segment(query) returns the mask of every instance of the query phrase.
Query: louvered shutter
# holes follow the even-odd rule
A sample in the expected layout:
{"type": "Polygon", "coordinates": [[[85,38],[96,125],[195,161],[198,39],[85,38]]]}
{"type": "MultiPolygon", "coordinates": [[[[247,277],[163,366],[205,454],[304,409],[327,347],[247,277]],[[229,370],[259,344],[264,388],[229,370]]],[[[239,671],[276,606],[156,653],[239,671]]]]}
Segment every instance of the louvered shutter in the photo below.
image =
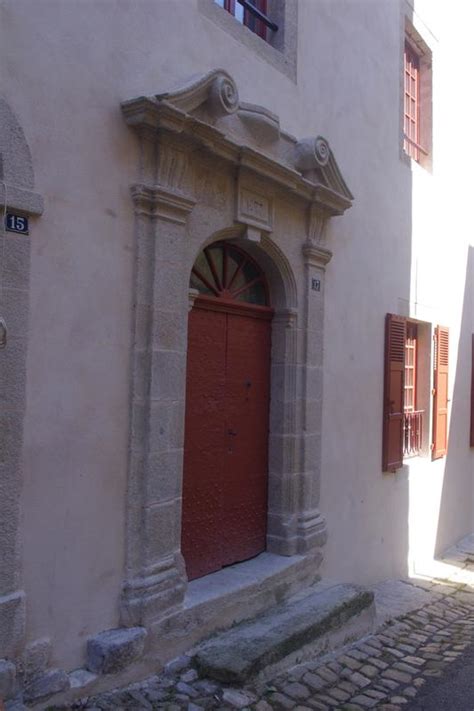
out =
{"type": "Polygon", "coordinates": [[[436,459],[445,455],[447,451],[448,421],[448,379],[449,357],[449,328],[438,325],[435,330],[434,378],[433,405],[433,432],[432,459],[436,459]]]}
{"type": "Polygon", "coordinates": [[[474,333],[472,336],[471,367],[471,416],[470,439],[470,446],[474,448],[474,333]]]}
{"type": "Polygon", "coordinates": [[[406,320],[402,317],[387,313],[385,327],[385,365],[384,388],[383,437],[382,471],[394,472],[403,465],[404,409],[404,378],[406,331],[406,320]]]}

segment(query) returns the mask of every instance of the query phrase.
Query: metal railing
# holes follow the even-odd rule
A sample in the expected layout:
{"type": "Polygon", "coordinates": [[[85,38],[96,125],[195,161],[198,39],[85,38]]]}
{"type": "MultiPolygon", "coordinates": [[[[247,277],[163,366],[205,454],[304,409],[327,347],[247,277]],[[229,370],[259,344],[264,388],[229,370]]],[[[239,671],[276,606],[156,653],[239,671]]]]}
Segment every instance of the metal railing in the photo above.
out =
{"type": "Polygon", "coordinates": [[[404,412],[404,449],[403,453],[406,457],[418,455],[422,448],[422,441],[423,419],[424,410],[416,410],[418,411],[404,412]]]}
{"type": "Polygon", "coordinates": [[[260,10],[249,0],[237,0],[252,16],[261,21],[264,25],[270,29],[275,32],[278,31],[278,26],[267,17],[267,15],[260,10]]]}

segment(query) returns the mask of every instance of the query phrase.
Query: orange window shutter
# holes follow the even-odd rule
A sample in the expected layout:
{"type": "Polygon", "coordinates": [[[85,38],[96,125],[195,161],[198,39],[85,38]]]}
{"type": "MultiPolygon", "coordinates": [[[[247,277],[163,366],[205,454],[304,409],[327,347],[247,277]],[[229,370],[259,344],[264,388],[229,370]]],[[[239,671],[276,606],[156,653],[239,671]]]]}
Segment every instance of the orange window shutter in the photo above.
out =
{"type": "Polygon", "coordinates": [[[448,381],[449,359],[449,328],[438,325],[435,330],[434,380],[433,415],[433,432],[432,459],[437,459],[443,456],[447,453],[448,438],[448,381]]]}
{"type": "Polygon", "coordinates": [[[403,465],[404,407],[405,348],[407,329],[406,319],[387,313],[385,327],[385,350],[383,428],[382,466],[383,472],[394,472],[403,465]]]}
{"type": "Polygon", "coordinates": [[[474,333],[472,336],[471,367],[471,406],[470,441],[470,446],[474,448],[474,333]]]}

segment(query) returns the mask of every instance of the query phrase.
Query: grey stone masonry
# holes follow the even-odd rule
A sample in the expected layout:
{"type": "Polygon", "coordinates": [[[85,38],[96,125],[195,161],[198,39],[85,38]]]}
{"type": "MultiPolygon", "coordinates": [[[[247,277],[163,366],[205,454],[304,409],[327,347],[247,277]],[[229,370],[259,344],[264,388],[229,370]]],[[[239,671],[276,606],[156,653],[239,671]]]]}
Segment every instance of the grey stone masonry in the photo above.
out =
{"type": "Polygon", "coordinates": [[[16,668],[14,664],[7,660],[0,660],[0,699],[7,699],[14,695],[15,691],[16,675],[16,668]]]}
{"type": "Polygon", "coordinates": [[[139,658],[143,654],[145,639],[147,632],[142,626],[132,628],[121,628],[108,630],[87,641],[87,667],[92,672],[106,674],[117,672],[139,658]]]}
{"type": "Polygon", "coordinates": [[[313,643],[327,633],[343,625],[353,616],[372,605],[373,601],[373,593],[348,585],[337,585],[322,592],[316,592],[294,602],[286,603],[275,608],[268,614],[248,623],[244,623],[204,643],[194,657],[194,663],[200,672],[215,679],[229,683],[242,683],[272,664],[278,662],[306,645],[313,643]]]}
{"type": "Polygon", "coordinates": [[[27,702],[35,701],[46,698],[53,695],[66,690],[69,688],[69,680],[67,675],[63,670],[57,669],[51,669],[38,676],[33,678],[26,687],[24,691],[24,700],[27,702]]]}
{"type": "Polygon", "coordinates": [[[162,709],[166,711],[189,711],[245,708],[257,711],[315,709],[319,711],[361,711],[372,708],[384,711],[401,711],[412,703],[421,689],[432,679],[449,673],[451,666],[473,642],[474,618],[474,556],[464,564],[461,581],[459,569],[464,561],[457,561],[456,578],[452,583],[422,580],[406,581],[392,581],[376,587],[375,594],[380,611],[380,625],[377,631],[332,652],[318,655],[259,682],[248,680],[240,688],[191,674],[192,656],[183,656],[168,665],[162,674],[153,676],[138,684],[78,701],[68,708],[77,711],[88,709],[162,709]],[[395,615],[389,616],[389,607],[395,615]]]}

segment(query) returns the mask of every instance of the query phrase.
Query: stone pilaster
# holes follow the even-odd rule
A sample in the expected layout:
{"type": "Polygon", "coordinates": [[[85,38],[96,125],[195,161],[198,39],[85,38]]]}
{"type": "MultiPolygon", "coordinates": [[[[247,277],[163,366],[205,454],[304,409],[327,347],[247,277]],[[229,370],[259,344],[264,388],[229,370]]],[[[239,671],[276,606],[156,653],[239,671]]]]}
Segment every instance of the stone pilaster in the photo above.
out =
{"type": "MultiPolygon", "coordinates": [[[[333,255],[328,249],[312,240],[308,240],[303,247],[306,280],[304,295],[305,300],[304,321],[303,363],[300,375],[301,399],[301,466],[297,524],[298,552],[303,552],[325,543],[327,535],[325,520],[319,510],[321,467],[322,397],[323,377],[323,367],[324,287],[325,267],[333,255]]],[[[315,222],[320,237],[325,229],[325,217],[313,213],[311,223],[314,229],[315,222]]]]}
{"type": "Polygon", "coordinates": [[[132,393],[127,532],[127,567],[121,606],[122,623],[126,625],[148,624],[166,611],[181,605],[186,585],[184,565],[180,552],[181,504],[181,476],[182,472],[186,335],[188,285],[183,283],[183,264],[187,217],[195,202],[182,193],[172,182],[180,181],[184,173],[182,163],[167,159],[171,171],[166,178],[164,165],[159,165],[160,179],[169,185],[133,185],[132,190],[136,220],[136,255],[134,331],[132,353],[132,393]]]}

